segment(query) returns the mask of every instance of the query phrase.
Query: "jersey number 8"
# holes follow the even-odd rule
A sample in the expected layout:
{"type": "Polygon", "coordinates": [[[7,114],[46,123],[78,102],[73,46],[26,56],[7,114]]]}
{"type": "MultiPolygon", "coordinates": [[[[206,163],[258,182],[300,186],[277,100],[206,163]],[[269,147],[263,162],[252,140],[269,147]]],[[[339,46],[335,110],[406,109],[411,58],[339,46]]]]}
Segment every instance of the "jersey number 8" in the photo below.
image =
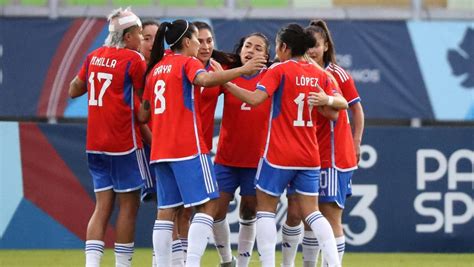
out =
{"type": "Polygon", "coordinates": [[[155,108],[154,110],[154,114],[163,114],[166,108],[166,100],[164,96],[165,88],[165,82],[162,80],[158,80],[155,84],[154,91],[155,97],[154,104],[155,108]],[[158,107],[157,103],[159,100],[160,104],[158,107]]]}

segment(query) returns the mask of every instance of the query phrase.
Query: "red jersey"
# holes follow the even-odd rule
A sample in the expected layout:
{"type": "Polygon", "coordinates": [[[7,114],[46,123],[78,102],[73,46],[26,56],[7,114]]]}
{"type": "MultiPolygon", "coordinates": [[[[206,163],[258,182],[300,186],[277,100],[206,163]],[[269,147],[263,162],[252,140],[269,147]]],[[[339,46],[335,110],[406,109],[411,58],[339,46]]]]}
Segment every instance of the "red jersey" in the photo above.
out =
{"type": "Polygon", "coordinates": [[[356,103],[361,101],[358,92],[356,88],[352,77],[341,67],[332,63],[330,63],[326,69],[328,71],[334,76],[337,81],[340,88],[344,97],[347,101],[348,102],[349,106],[351,106],[356,103]]]}
{"type": "Polygon", "coordinates": [[[314,92],[318,91],[317,84],[329,95],[333,95],[334,87],[326,73],[315,66],[306,62],[298,62],[294,60],[290,60],[272,65],[257,86],[257,88],[266,92],[272,97],[271,120],[269,128],[263,157],[274,167],[292,169],[319,169],[320,163],[316,133],[316,108],[310,108],[307,103],[307,98],[310,91],[314,92]]]}
{"type": "MultiPolygon", "coordinates": [[[[215,86],[213,87],[201,87],[201,94],[199,104],[201,112],[201,119],[204,138],[206,144],[208,149],[212,151],[212,144],[214,133],[214,124],[215,112],[218,98],[222,91],[220,86],[215,86]]],[[[213,71],[213,69],[209,64],[205,67],[207,71],[213,71]]]]}
{"type": "Polygon", "coordinates": [[[120,155],[127,154],[142,146],[141,136],[138,123],[135,116],[135,110],[136,102],[140,100],[134,91],[144,86],[143,78],[146,70],[146,64],[142,55],[136,51],[124,48],[107,47],[103,46],[95,50],[88,55],[78,75],[79,79],[86,82],[88,93],[88,117],[86,150],[90,153],[102,153],[114,155],[120,155]]]}
{"type": "MultiPolygon", "coordinates": [[[[218,147],[216,155],[215,162],[223,165],[236,167],[251,168],[257,168],[265,142],[271,103],[270,99],[265,100],[263,103],[256,107],[251,107],[237,98],[227,91],[224,91],[224,107],[218,147]]],[[[263,71],[251,77],[242,76],[233,80],[232,82],[242,88],[252,91],[256,90],[257,83],[260,81],[266,71],[263,71]]]]}
{"type": "MultiPolygon", "coordinates": [[[[320,150],[321,164],[323,168],[335,168],[341,171],[349,171],[357,169],[357,161],[354,147],[351,127],[347,110],[340,110],[337,121],[331,121],[322,116],[319,116],[318,121],[318,139],[320,150]]],[[[342,94],[350,105],[359,102],[360,98],[354,84],[352,77],[339,66],[331,64],[325,69],[328,71],[334,76],[342,92],[342,94]]]]}
{"type": "Polygon", "coordinates": [[[203,68],[202,63],[195,58],[172,53],[167,53],[154,67],[149,73],[147,77],[145,89],[144,98],[150,102],[152,118],[152,135],[151,162],[172,161],[184,160],[193,158],[200,154],[209,153],[202,134],[199,105],[196,105],[195,99],[199,99],[200,93],[200,87],[194,86],[192,82],[200,72],[206,72],[203,68]]]}

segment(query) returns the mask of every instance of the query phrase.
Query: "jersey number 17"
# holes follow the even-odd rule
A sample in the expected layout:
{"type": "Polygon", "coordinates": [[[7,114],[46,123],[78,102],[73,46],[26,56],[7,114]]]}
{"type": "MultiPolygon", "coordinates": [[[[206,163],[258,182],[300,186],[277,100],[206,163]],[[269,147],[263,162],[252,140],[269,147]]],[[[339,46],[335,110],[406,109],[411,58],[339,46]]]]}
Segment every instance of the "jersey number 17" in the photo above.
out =
{"type": "Polygon", "coordinates": [[[99,93],[99,95],[96,99],[95,86],[95,72],[91,72],[88,80],[90,85],[89,100],[88,102],[89,106],[99,106],[99,107],[103,106],[103,98],[105,94],[106,91],[112,82],[113,75],[109,73],[98,72],[97,75],[97,79],[100,84],[103,80],[103,83],[99,93]]]}

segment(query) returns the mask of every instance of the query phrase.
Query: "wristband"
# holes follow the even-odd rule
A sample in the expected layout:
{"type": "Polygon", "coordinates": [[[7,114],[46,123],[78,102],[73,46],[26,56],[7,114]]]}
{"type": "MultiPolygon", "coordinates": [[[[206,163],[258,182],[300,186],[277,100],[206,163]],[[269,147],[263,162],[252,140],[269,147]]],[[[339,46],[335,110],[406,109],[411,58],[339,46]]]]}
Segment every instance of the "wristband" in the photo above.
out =
{"type": "Polygon", "coordinates": [[[328,96],[328,103],[327,104],[328,106],[332,106],[334,102],[334,97],[332,96],[328,96]]]}

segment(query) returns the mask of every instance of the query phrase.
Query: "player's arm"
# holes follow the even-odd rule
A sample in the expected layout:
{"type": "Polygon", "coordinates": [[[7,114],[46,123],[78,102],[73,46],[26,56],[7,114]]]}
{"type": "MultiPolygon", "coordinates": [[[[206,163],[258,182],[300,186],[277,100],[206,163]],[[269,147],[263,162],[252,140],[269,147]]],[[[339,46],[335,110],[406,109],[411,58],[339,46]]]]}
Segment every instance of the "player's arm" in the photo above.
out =
{"type": "Polygon", "coordinates": [[[330,106],[324,105],[326,106],[318,106],[318,112],[319,112],[325,117],[330,120],[334,121],[337,120],[339,113],[340,112],[330,106]]]}
{"type": "Polygon", "coordinates": [[[341,95],[337,93],[332,96],[328,96],[325,92],[325,91],[321,89],[318,84],[319,90],[319,92],[309,92],[309,96],[308,97],[309,103],[315,106],[328,106],[336,110],[336,111],[346,109],[348,108],[348,104],[345,98],[341,95]]]}
{"type": "Polygon", "coordinates": [[[224,85],[225,88],[232,94],[240,100],[250,105],[251,106],[257,106],[268,98],[269,95],[265,91],[258,89],[254,91],[247,90],[240,87],[234,84],[229,82],[224,85]]]}
{"type": "Polygon", "coordinates": [[[138,88],[136,91],[136,93],[140,100],[142,100],[143,95],[144,91],[144,88],[138,88]]]}
{"type": "Polygon", "coordinates": [[[75,98],[81,96],[87,92],[87,90],[86,83],[83,81],[77,76],[71,81],[69,88],[69,95],[71,98],[75,98]]]}
{"type": "Polygon", "coordinates": [[[248,75],[260,70],[265,67],[266,61],[265,57],[255,57],[250,60],[244,65],[240,67],[227,70],[223,70],[222,66],[217,62],[211,58],[211,64],[215,71],[213,72],[204,72],[198,73],[194,79],[193,84],[205,87],[209,87],[223,84],[236,78],[242,75],[248,75]]]}
{"type": "Polygon", "coordinates": [[[149,120],[151,115],[150,106],[150,102],[147,100],[145,98],[140,106],[137,116],[139,122],[142,123],[147,123],[149,120]]]}
{"type": "Polygon", "coordinates": [[[140,131],[142,135],[143,139],[144,140],[146,144],[151,145],[152,135],[151,131],[148,126],[147,124],[140,124],[140,131]]]}
{"type": "Polygon", "coordinates": [[[360,158],[360,147],[362,139],[363,131],[364,131],[365,117],[364,113],[363,108],[360,102],[358,102],[350,106],[350,109],[352,113],[353,131],[354,149],[355,147],[357,159],[359,162],[360,158]]]}

